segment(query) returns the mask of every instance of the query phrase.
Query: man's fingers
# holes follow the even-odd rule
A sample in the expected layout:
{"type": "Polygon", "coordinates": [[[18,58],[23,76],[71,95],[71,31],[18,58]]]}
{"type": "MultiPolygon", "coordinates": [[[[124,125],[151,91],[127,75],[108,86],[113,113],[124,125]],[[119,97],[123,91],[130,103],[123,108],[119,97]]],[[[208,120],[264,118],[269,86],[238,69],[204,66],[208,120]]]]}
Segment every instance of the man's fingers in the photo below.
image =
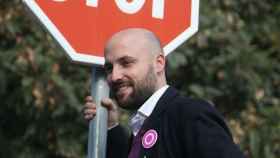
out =
{"type": "MultiPolygon", "coordinates": [[[[109,114],[108,119],[108,127],[110,127],[118,123],[118,114],[117,107],[113,100],[109,98],[103,98],[101,102],[101,106],[102,106],[108,109],[109,114]]],[[[83,115],[84,119],[88,122],[93,119],[96,115],[97,111],[97,106],[95,102],[94,102],[92,97],[90,96],[89,96],[85,98],[85,102],[86,100],[83,110],[83,115]]]]}
{"type": "Polygon", "coordinates": [[[88,121],[89,121],[94,118],[94,116],[89,114],[88,115],[84,115],[84,119],[88,121]]]}
{"type": "Polygon", "coordinates": [[[107,108],[109,110],[114,110],[115,108],[114,102],[111,100],[113,99],[105,98],[104,99],[103,98],[101,102],[102,106],[103,106],[107,108]]]}
{"type": "Polygon", "coordinates": [[[85,109],[84,111],[84,115],[95,115],[96,113],[96,108],[94,109],[85,109]]]}
{"type": "Polygon", "coordinates": [[[94,101],[92,97],[93,96],[87,96],[85,99],[86,102],[93,102],[94,101]]]}
{"type": "Polygon", "coordinates": [[[94,118],[96,114],[96,109],[85,109],[84,112],[84,119],[88,121],[94,118]]]}
{"type": "MultiPolygon", "coordinates": [[[[101,101],[101,105],[109,110],[112,109],[113,104],[112,106],[113,103],[109,100],[111,99],[109,99],[103,102],[103,100],[101,101]]],[[[86,102],[84,108],[87,109],[96,109],[97,105],[95,103],[91,102],[86,102]]]]}
{"type": "Polygon", "coordinates": [[[83,115],[85,120],[88,121],[89,121],[95,117],[96,113],[96,105],[93,101],[91,96],[89,96],[85,98],[86,102],[83,108],[83,115]]]}
{"type": "Polygon", "coordinates": [[[96,104],[92,102],[86,102],[85,107],[86,108],[96,108],[96,104]]]}

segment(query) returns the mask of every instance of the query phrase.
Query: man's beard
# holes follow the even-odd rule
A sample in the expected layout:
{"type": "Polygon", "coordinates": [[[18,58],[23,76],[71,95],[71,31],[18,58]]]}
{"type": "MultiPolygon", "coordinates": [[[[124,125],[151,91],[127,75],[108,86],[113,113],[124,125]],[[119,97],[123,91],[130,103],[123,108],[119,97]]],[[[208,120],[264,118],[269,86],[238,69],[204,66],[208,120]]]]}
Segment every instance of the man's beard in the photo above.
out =
{"type": "Polygon", "coordinates": [[[125,109],[130,110],[136,110],[152,95],[156,90],[156,84],[157,80],[156,79],[156,75],[152,66],[150,66],[149,71],[147,71],[146,75],[140,80],[135,80],[119,81],[122,82],[117,84],[125,84],[130,86],[134,89],[133,90],[126,100],[121,101],[115,94],[113,94],[119,106],[125,109]]]}

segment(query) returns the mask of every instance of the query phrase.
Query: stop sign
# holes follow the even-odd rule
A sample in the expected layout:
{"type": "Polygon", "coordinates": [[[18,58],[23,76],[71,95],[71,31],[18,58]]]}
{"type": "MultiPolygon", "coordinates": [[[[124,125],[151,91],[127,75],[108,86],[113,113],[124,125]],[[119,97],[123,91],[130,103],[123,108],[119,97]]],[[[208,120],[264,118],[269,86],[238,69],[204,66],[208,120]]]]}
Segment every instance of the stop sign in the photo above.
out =
{"type": "Polygon", "coordinates": [[[164,51],[166,55],[173,51],[176,48],[195,33],[198,29],[199,0],[23,0],[27,6],[47,29],[51,33],[54,38],[62,47],[72,60],[77,62],[100,65],[104,64],[104,56],[103,51],[106,41],[115,33],[127,28],[136,27],[145,28],[155,33],[160,39],[164,47],[164,51]]]}

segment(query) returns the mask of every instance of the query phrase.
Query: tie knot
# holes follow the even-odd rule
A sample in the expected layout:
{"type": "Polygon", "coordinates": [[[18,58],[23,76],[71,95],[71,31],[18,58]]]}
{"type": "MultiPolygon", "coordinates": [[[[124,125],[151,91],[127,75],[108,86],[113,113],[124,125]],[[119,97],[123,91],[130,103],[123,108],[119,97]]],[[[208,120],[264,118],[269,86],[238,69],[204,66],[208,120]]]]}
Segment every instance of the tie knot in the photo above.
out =
{"type": "Polygon", "coordinates": [[[129,124],[132,130],[134,136],[136,136],[141,128],[146,118],[147,117],[141,114],[142,113],[137,112],[136,115],[134,115],[130,121],[130,122],[129,124]]]}

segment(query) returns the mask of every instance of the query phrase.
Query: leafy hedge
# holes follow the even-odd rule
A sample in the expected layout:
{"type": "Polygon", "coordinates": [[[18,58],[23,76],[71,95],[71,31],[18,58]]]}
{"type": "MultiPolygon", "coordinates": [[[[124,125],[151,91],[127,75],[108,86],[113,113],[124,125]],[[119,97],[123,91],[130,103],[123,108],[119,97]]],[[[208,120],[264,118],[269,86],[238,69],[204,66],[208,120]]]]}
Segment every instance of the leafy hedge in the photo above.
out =
{"type": "MultiPolygon", "coordinates": [[[[278,158],[280,154],[280,32],[280,2],[275,0],[260,1],[246,0],[237,1],[225,0],[213,0],[211,1],[201,1],[200,16],[200,32],[169,56],[169,60],[167,72],[170,84],[178,88],[184,94],[194,97],[201,97],[213,102],[226,118],[236,141],[249,158],[278,158]]],[[[85,157],[87,141],[87,126],[83,121],[80,113],[84,98],[89,93],[90,81],[90,67],[71,64],[62,51],[45,31],[32,20],[25,10],[20,0],[1,0],[0,11],[0,96],[1,100],[0,115],[0,157],[37,158],[53,157],[60,158],[68,158],[85,157]]]]}

